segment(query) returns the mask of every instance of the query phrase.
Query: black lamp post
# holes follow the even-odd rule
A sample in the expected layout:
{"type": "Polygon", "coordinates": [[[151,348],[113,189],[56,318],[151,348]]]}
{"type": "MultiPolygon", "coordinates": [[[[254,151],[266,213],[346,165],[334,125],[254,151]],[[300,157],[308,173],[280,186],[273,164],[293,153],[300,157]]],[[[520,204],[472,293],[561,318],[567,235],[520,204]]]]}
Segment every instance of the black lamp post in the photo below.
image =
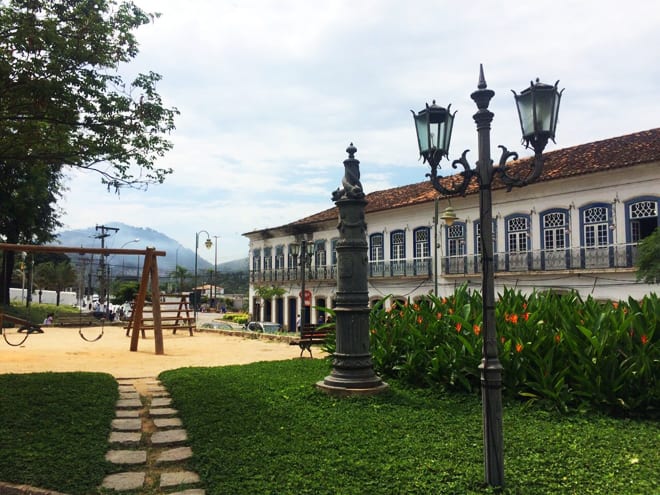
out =
{"type": "Polygon", "coordinates": [[[210,234],[205,230],[201,230],[198,232],[196,232],[195,252],[194,275],[194,285],[193,289],[194,299],[194,319],[196,324],[197,308],[198,304],[197,295],[197,285],[198,281],[197,277],[198,271],[198,258],[199,236],[202,233],[206,233],[207,237],[204,244],[207,249],[209,249],[214,245],[210,238],[210,234]]]}
{"type": "MultiPolygon", "coordinates": [[[[298,256],[300,256],[301,278],[301,291],[300,295],[301,305],[301,321],[300,325],[301,327],[305,325],[307,321],[307,308],[305,298],[306,287],[305,289],[306,273],[307,269],[311,264],[315,249],[314,243],[302,238],[301,244],[293,243],[290,246],[291,253],[294,258],[294,262],[297,262],[298,256]]],[[[299,327],[297,331],[302,330],[299,327]]]]}
{"type": "Polygon", "coordinates": [[[506,185],[509,192],[513,187],[521,187],[535,181],[541,175],[543,164],[542,153],[549,139],[554,139],[561,93],[557,88],[558,81],[554,86],[534,82],[519,95],[514,92],[525,146],[534,148],[535,156],[531,169],[525,172],[518,167],[514,169],[506,164],[509,159],[517,159],[518,155],[502,146],[502,153],[498,166],[493,166],[490,151],[490,127],[494,114],[488,110],[488,105],[495,92],[487,88],[482,66],[480,66],[478,89],[470,95],[479,109],[473,116],[476,123],[478,135],[478,158],[475,169],[471,169],[466,157],[468,150],[464,151],[460,158],[452,162],[452,167],[463,166],[460,179],[442,182],[437,173],[440,162],[448,153],[454,117],[450,110],[433,104],[416,114],[413,112],[420,154],[431,167],[431,172],[427,175],[438,192],[448,196],[465,193],[472,178],[476,176],[479,186],[479,214],[481,229],[483,324],[484,334],[481,367],[485,481],[492,486],[504,486],[504,478],[501,387],[502,383],[502,368],[498,355],[495,321],[495,300],[493,262],[492,221],[492,180],[495,175],[506,185]]]}

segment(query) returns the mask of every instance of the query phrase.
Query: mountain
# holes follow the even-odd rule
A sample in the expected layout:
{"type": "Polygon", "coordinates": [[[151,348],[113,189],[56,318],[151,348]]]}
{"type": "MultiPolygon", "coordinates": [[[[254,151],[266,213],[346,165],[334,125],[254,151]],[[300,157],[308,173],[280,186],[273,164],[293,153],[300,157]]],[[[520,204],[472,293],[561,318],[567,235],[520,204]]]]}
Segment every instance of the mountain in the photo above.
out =
{"type": "MultiPolygon", "coordinates": [[[[104,240],[104,246],[108,248],[143,249],[147,247],[154,247],[167,253],[165,257],[158,257],[158,263],[159,273],[166,274],[174,270],[177,264],[184,267],[190,272],[194,272],[195,260],[195,254],[193,250],[184,247],[179,243],[161,232],[148,228],[136,227],[117,222],[110,222],[103,225],[112,229],[106,231],[107,236],[104,240]]],[[[82,229],[59,232],[56,243],[63,246],[88,247],[100,248],[102,245],[100,236],[103,232],[95,227],[90,227],[82,229]]],[[[110,255],[108,261],[113,272],[120,274],[137,273],[139,265],[144,262],[143,258],[138,256],[110,255]]],[[[217,272],[236,272],[248,270],[248,260],[246,258],[218,264],[217,272]]],[[[198,272],[203,271],[213,270],[213,264],[198,256],[198,272]]],[[[74,260],[78,255],[69,255],[74,260]]]]}

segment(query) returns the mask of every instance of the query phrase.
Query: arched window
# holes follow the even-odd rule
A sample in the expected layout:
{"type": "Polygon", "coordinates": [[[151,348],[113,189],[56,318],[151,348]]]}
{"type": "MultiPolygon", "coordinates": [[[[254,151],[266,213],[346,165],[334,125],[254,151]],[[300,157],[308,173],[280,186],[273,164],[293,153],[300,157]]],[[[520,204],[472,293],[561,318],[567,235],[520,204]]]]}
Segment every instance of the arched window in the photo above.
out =
{"type": "Polygon", "coordinates": [[[465,262],[466,242],[466,226],[464,222],[456,222],[450,226],[445,226],[445,230],[447,250],[447,258],[445,268],[446,272],[454,274],[460,273],[464,273],[466,266],[465,262]]]}
{"type": "Polygon", "coordinates": [[[569,268],[570,261],[569,250],[570,245],[569,238],[569,217],[568,210],[564,209],[553,209],[541,212],[540,216],[541,220],[541,236],[542,260],[543,268],[548,270],[569,268]]]}
{"type": "Polygon", "coordinates": [[[406,247],[405,245],[405,230],[396,230],[391,232],[390,236],[392,271],[392,275],[405,275],[405,270],[406,247]]]}
{"type": "Polygon", "coordinates": [[[531,250],[530,235],[530,219],[529,215],[514,214],[505,218],[507,247],[508,270],[514,271],[525,270],[529,269],[529,251],[531,250]]]}
{"type": "Polygon", "coordinates": [[[626,231],[627,242],[632,243],[637,243],[652,233],[660,224],[660,220],[658,214],[658,197],[646,197],[642,198],[636,198],[625,203],[627,220],[626,231]]]}
{"type": "Polygon", "coordinates": [[[430,227],[421,227],[414,230],[413,234],[414,244],[414,257],[415,275],[431,275],[430,248],[430,227]]]}
{"type": "Polygon", "coordinates": [[[597,203],[584,206],[580,210],[581,239],[582,253],[582,265],[586,268],[596,268],[609,267],[611,263],[610,245],[612,242],[612,228],[611,230],[612,206],[608,203],[597,203]]]}
{"type": "MultiPolygon", "coordinates": [[[[476,256],[473,265],[473,270],[476,272],[480,271],[481,263],[481,256],[483,249],[483,245],[481,237],[481,224],[478,219],[474,224],[474,232],[475,252],[476,256]]],[[[493,259],[494,263],[494,270],[498,270],[497,239],[497,223],[496,219],[493,219],[492,224],[492,250],[494,257],[493,259]]]]}
{"type": "Polygon", "coordinates": [[[375,233],[370,235],[369,253],[370,259],[370,272],[371,276],[384,276],[384,237],[382,233],[375,233]]]}

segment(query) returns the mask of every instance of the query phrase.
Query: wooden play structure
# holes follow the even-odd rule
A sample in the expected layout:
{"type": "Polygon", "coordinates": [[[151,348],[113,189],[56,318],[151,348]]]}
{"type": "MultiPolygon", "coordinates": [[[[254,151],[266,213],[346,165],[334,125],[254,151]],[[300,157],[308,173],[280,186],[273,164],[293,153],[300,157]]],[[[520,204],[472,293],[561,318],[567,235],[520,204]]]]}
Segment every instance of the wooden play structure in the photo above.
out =
{"type": "MultiPolygon", "coordinates": [[[[160,304],[161,326],[163,330],[171,329],[174,335],[179,329],[188,331],[192,337],[195,326],[195,319],[189,306],[187,294],[170,294],[161,296],[160,304]]],[[[144,304],[140,329],[143,339],[145,336],[145,330],[155,330],[155,323],[153,306],[144,304]]],[[[125,328],[127,337],[135,325],[135,317],[136,313],[134,310],[125,328]]]]}
{"type": "MultiPolygon", "coordinates": [[[[157,257],[166,255],[166,251],[158,251],[154,248],[146,248],[146,250],[130,249],[96,248],[70,247],[46,245],[27,245],[0,243],[0,250],[22,252],[76,253],[83,254],[97,254],[105,256],[113,254],[145,256],[139,289],[133,310],[131,325],[129,321],[130,345],[130,351],[137,352],[140,332],[144,335],[144,329],[154,329],[155,354],[160,355],[164,354],[163,335],[163,320],[161,310],[161,296],[159,287],[157,257]],[[148,287],[150,287],[152,303],[151,310],[152,317],[147,326],[143,316],[147,297],[148,287]]],[[[187,328],[193,335],[194,318],[191,318],[188,310],[187,301],[185,301],[186,320],[180,319],[176,323],[185,321],[185,325],[179,325],[178,328],[187,328]]],[[[8,315],[4,315],[0,311],[0,321],[4,318],[8,320],[8,315]]]]}

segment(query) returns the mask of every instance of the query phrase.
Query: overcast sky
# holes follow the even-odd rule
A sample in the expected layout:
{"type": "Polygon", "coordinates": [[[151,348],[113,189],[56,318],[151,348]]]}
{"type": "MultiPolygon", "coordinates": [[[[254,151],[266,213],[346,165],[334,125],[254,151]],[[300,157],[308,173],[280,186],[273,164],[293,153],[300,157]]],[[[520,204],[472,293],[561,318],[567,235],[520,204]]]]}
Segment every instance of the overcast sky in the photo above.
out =
{"type": "MultiPolygon", "coordinates": [[[[137,31],[141,52],[125,73],[155,71],[164,77],[157,88],[167,106],[176,106],[181,112],[171,137],[175,148],[158,165],[175,169],[163,185],[152,186],[145,192],[124,190],[120,197],[105,191],[97,175],[73,173],[63,202],[65,229],[83,228],[114,221],[156,229],[194,250],[196,231],[219,237],[218,262],[247,257],[249,240],[241,235],[251,230],[282,225],[333,206],[330,193],[340,185],[347,145],[354,141],[361,164],[361,182],[367,192],[423,181],[428,167],[419,160],[411,112],[434,100],[457,111],[450,155],[457,159],[465,148],[473,164],[476,156],[475,106],[469,95],[477,86],[479,64],[483,62],[487,86],[496,92],[489,108],[495,113],[491,141],[521,152],[519,127],[511,89],[521,92],[534,78],[565,88],[561,105],[556,145],[550,142],[548,151],[658,127],[660,110],[660,4],[655,0],[537,0],[532,2],[483,0],[456,1],[378,0],[134,0],[144,10],[163,13],[159,19],[137,31]]],[[[200,249],[200,255],[213,262],[214,250],[200,249]]]]}

